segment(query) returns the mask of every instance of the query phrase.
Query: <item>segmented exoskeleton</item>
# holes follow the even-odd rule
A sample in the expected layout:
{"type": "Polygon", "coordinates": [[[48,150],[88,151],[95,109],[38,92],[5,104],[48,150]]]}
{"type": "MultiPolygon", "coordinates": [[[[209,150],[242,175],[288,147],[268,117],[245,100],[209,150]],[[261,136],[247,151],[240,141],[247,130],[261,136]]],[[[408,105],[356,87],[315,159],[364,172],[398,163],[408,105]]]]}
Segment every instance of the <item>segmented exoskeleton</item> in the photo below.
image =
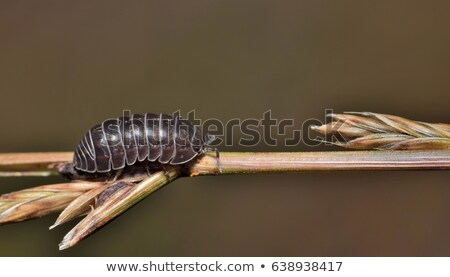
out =
{"type": "Polygon", "coordinates": [[[73,164],[76,170],[88,173],[104,173],[125,168],[146,160],[150,162],[173,165],[183,164],[191,160],[199,154],[210,149],[208,145],[213,139],[212,135],[204,137],[200,128],[189,121],[176,116],[175,117],[165,114],[146,113],[145,115],[136,114],[107,120],[102,123],[91,128],[80,141],[75,151],[73,164]]]}

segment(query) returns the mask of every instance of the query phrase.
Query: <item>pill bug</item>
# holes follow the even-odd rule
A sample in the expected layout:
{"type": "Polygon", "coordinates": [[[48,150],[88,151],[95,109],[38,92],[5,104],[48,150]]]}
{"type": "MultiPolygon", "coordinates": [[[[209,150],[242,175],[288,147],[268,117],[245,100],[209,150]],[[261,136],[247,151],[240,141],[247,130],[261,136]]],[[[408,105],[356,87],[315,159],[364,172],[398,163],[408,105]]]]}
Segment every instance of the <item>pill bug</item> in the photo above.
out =
{"type": "Polygon", "coordinates": [[[85,134],[75,149],[73,162],[60,170],[61,174],[70,179],[97,179],[103,176],[111,176],[134,167],[143,166],[150,168],[159,168],[165,165],[172,166],[182,165],[190,161],[200,154],[211,150],[215,151],[218,159],[218,149],[208,146],[216,137],[207,134],[204,136],[201,129],[189,121],[178,116],[162,114],[147,113],[143,115],[137,114],[106,120],[102,123],[94,126],[85,134]]]}

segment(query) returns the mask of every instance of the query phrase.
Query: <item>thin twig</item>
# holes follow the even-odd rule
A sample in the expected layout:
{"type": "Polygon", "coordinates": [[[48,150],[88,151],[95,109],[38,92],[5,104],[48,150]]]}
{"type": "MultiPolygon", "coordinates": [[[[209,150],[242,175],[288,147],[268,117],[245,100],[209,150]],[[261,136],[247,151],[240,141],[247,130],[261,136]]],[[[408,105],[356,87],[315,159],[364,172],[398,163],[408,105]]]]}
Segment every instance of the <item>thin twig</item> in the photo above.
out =
{"type": "Polygon", "coordinates": [[[0,153],[0,177],[21,176],[46,176],[59,174],[57,173],[56,168],[59,164],[70,162],[73,158],[73,152],[48,152],[44,153],[0,153]]]}
{"type": "MultiPolygon", "coordinates": [[[[207,153],[187,165],[187,171],[189,176],[204,175],[216,175],[227,174],[293,172],[318,171],[370,170],[405,170],[428,169],[450,169],[450,150],[414,151],[352,151],[318,152],[221,152],[219,161],[223,172],[219,172],[215,153],[207,153]]],[[[10,171],[25,174],[29,173],[26,166],[28,159],[34,155],[30,153],[29,155],[18,154],[19,158],[24,158],[24,163],[20,163],[17,157],[14,166],[4,160],[4,154],[0,154],[0,176],[9,176],[10,171]]],[[[53,159],[53,155],[67,158],[64,160],[60,159],[61,163],[70,162],[72,153],[46,153],[44,158],[53,159]]],[[[54,161],[51,168],[45,170],[51,174],[56,174],[54,161]]],[[[9,158],[15,154],[8,154],[9,158]]],[[[38,156],[43,157],[42,152],[38,156]]]]}
{"type": "Polygon", "coordinates": [[[437,151],[348,151],[326,152],[233,152],[221,153],[220,160],[220,165],[223,172],[219,172],[216,159],[214,154],[209,153],[194,163],[189,167],[190,176],[203,175],[237,174],[248,173],[276,173],[316,171],[337,171],[360,170],[406,170],[429,169],[450,169],[450,150],[439,150],[437,151]]]}

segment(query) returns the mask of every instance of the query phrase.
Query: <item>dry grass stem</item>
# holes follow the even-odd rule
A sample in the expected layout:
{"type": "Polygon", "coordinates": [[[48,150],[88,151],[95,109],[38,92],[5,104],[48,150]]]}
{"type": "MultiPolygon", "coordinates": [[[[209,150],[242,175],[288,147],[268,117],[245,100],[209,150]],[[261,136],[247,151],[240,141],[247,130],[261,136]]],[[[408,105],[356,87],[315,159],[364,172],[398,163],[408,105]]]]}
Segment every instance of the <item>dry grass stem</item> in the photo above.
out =
{"type": "MultiPolygon", "coordinates": [[[[222,172],[219,171],[216,157],[214,152],[208,152],[186,165],[183,169],[182,175],[194,176],[201,175],[241,174],[250,173],[274,173],[315,171],[370,170],[405,170],[428,169],[450,169],[450,154],[448,149],[438,150],[390,151],[343,151],[335,152],[331,151],[323,152],[220,152],[220,163],[222,168],[222,172]]],[[[132,178],[126,178],[121,180],[135,183],[141,181],[146,178],[148,174],[146,173],[142,175],[137,175],[132,178]]],[[[0,172],[5,169],[1,166],[5,163],[1,158],[0,153],[0,172]]],[[[63,163],[70,162],[72,158],[68,154],[66,159],[63,163]]],[[[23,168],[21,173],[27,173],[27,169],[23,168]]],[[[54,154],[50,152],[46,155],[50,157],[54,154]]],[[[0,177],[8,175],[5,171],[0,177]]]]}
{"type": "Polygon", "coordinates": [[[189,164],[188,171],[191,176],[233,174],[281,173],[294,173],[314,171],[344,171],[367,170],[413,170],[436,169],[450,169],[450,150],[433,150],[429,151],[422,150],[418,151],[358,151],[314,152],[222,152],[220,158],[220,164],[223,172],[219,171],[214,153],[208,153],[199,159],[189,164]]]}
{"type": "Polygon", "coordinates": [[[313,126],[312,129],[327,136],[332,136],[337,140],[329,139],[330,142],[343,147],[354,149],[363,149],[367,150],[371,149],[384,150],[435,150],[450,149],[450,124],[437,124],[415,121],[392,115],[379,114],[366,112],[360,113],[353,112],[344,114],[329,114],[333,122],[320,126],[313,126]]]}
{"type": "Polygon", "coordinates": [[[73,152],[63,152],[41,153],[37,153],[4,153],[0,154],[0,177],[9,176],[46,176],[58,174],[55,169],[59,164],[71,161],[73,157],[73,152]]]}

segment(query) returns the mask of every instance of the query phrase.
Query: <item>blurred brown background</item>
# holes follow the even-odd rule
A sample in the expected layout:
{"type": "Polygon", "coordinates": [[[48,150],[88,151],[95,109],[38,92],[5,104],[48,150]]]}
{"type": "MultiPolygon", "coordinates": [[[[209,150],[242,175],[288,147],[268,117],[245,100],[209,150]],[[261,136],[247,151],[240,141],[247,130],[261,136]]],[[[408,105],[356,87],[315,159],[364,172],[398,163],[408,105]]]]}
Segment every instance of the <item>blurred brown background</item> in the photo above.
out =
{"type": "MultiPolygon", "coordinates": [[[[450,77],[450,5],[448,1],[353,1],[126,1],[0,1],[0,32],[1,152],[50,151],[72,150],[87,129],[107,118],[120,115],[123,108],[137,112],[167,112],[196,110],[199,118],[215,117],[225,121],[234,118],[259,117],[270,108],[276,118],[295,118],[299,123],[310,117],[323,118],[324,109],[331,108],[337,111],[369,111],[394,114],[430,122],[450,122],[449,105],[450,77]]],[[[450,255],[450,172],[440,171],[424,172],[373,172],[185,178],[177,181],[146,199],[128,212],[74,248],[60,252],[56,245],[76,222],[48,231],[56,216],[0,227],[0,255],[7,256],[248,256],[367,256],[431,256],[450,255]]],[[[0,180],[0,193],[63,180],[52,178],[4,178],[0,180]]],[[[251,149],[236,147],[230,150],[294,150],[282,147],[272,148],[261,145],[251,149]]],[[[319,150],[300,146],[296,150],[319,150]]]]}

